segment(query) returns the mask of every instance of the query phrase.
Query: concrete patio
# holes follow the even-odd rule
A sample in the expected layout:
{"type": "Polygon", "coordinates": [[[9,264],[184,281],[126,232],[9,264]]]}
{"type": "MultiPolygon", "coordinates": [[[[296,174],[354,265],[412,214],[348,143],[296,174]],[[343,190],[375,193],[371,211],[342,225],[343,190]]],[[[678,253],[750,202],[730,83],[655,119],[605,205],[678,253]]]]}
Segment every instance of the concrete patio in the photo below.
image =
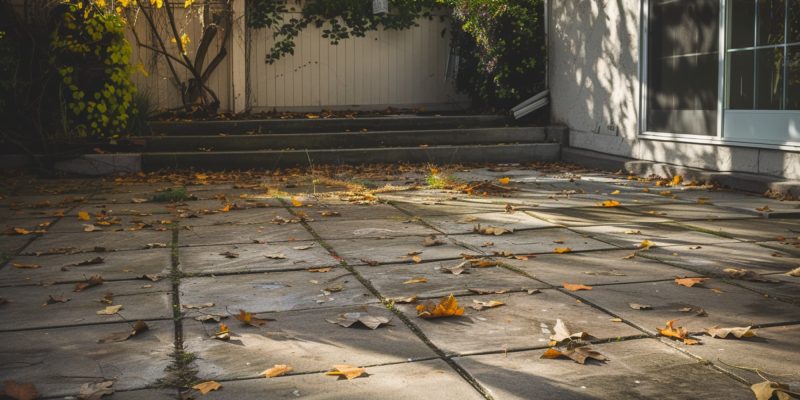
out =
{"type": "Polygon", "coordinates": [[[749,386],[768,379],[800,388],[800,276],[786,274],[800,266],[800,203],[683,183],[675,184],[550,164],[446,169],[449,177],[465,182],[487,181],[505,189],[487,193],[425,188],[425,168],[347,169],[322,178],[319,173],[157,174],[105,179],[41,179],[5,176],[0,194],[3,263],[0,269],[0,380],[34,385],[42,398],[78,397],[82,385],[113,380],[111,399],[526,399],[755,398],[749,386]],[[542,359],[558,318],[573,332],[587,332],[592,348],[609,358],[606,362],[542,359]],[[452,294],[465,309],[463,317],[420,319],[414,306],[452,294]],[[347,328],[327,321],[354,311],[391,320],[373,331],[356,325],[347,328]],[[702,332],[713,327],[754,327],[757,337],[738,339],[713,338],[702,332]],[[657,333],[673,319],[702,343],[690,346],[657,333]],[[151,201],[163,189],[184,185],[192,198],[176,203],[151,201]],[[365,368],[367,373],[350,381],[323,374],[341,363],[365,368]],[[150,327],[125,340],[97,343],[112,334],[131,331],[139,319],[150,327]],[[242,309],[266,321],[262,326],[247,325],[234,318],[242,309]],[[472,267],[457,275],[447,272],[467,259],[495,261],[472,267]],[[731,278],[725,268],[743,268],[757,273],[756,280],[731,278]],[[261,373],[277,364],[290,365],[292,372],[268,379],[261,373]],[[218,381],[220,388],[203,395],[191,387],[205,381],[218,381]],[[473,232],[476,225],[514,230],[497,236],[473,232]],[[677,277],[710,278],[691,288],[676,284],[677,277]],[[75,286],[98,274],[104,283],[75,292],[75,286]],[[216,317],[230,328],[229,340],[218,340],[216,317]],[[503,302],[502,306],[477,310],[468,306],[491,299],[503,302]],[[590,285],[591,290],[569,291],[564,283],[590,285]],[[97,314],[111,304],[123,307],[111,315],[97,314]],[[352,185],[396,188],[354,191],[352,185]],[[619,207],[600,206],[606,200],[619,201],[619,207]],[[392,299],[417,297],[411,304],[392,299]]]}

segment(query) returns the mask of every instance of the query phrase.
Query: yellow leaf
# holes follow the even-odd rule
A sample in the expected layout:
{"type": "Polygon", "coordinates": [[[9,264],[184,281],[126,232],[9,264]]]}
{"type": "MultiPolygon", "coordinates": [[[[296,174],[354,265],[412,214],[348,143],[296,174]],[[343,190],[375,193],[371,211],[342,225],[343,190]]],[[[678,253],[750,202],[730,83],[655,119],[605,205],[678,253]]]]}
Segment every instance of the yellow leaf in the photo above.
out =
{"type": "Polygon", "coordinates": [[[193,4],[194,0],[185,0],[184,7],[184,8],[188,8],[193,4]]]}
{"type": "Polygon", "coordinates": [[[182,33],[180,37],[181,45],[184,52],[188,51],[187,50],[187,46],[188,46],[190,42],[190,38],[189,37],[186,33],[182,33]]]}
{"type": "Polygon", "coordinates": [[[241,309],[239,315],[234,315],[235,318],[245,324],[257,327],[264,325],[268,320],[266,319],[262,319],[254,317],[252,313],[242,310],[241,309]]]}
{"type": "Polygon", "coordinates": [[[89,213],[84,211],[79,211],[78,214],[78,219],[86,221],[89,221],[91,218],[89,213]]]}
{"type": "Polygon", "coordinates": [[[302,201],[301,201],[295,197],[291,197],[291,202],[294,207],[299,207],[303,206],[303,205],[302,201]]]}
{"type": "Polygon", "coordinates": [[[644,249],[648,249],[653,246],[655,245],[655,243],[651,241],[644,239],[638,246],[638,247],[644,249]]]}
{"type": "Polygon", "coordinates": [[[425,283],[429,282],[428,281],[427,278],[421,277],[415,277],[413,278],[408,280],[402,283],[406,284],[425,283]]]}
{"type": "Polygon", "coordinates": [[[122,309],[123,305],[115,305],[111,306],[108,306],[104,309],[96,312],[97,315],[112,315],[118,313],[118,311],[122,309]]]}
{"type": "Polygon", "coordinates": [[[699,341],[688,337],[688,329],[681,327],[674,328],[673,325],[676,320],[671,320],[666,323],[666,328],[656,328],[660,335],[676,339],[681,340],[688,345],[694,345],[699,343],[699,341]]]}
{"type": "Polygon", "coordinates": [[[449,296],[440,300],[439,303],[434,303],[429,301],[424,304],[420,304],[415,307],[418,314],[418,317],[427,319],[456,316],[462,316],[465,310],[459,306],[455,297],[451,293],[449,296]]]}
{"type": "Polygon", "coordinates": [[[567,247],[558,247],[554,249],[554,252],[558,254],[568,253],[572,251],[571,248],[567,247]]]}
{"type": "Polygon", "coordinates": [[[271,378],[281,376],[293,370],[293,368],[287,365],[281,364],[277,364],[273,367],[268,369],[262,372],[261,374],[268,378],[271,378]]]}
{"type": "Polygon", "coordinates": [[[562,286],[566,289],[570,291],[591,290],[592,290],[592,287],[587,285],[579,284],[562,283],[562,286]]]}
{"type": "Polygon", "coordinates": [[[206,394],[212,391],[215,391],[221,388],[222,386],[221,384],[215,381],[206,381],[193,386],[192,388],[199,391],[202,394],[206,394]]]}
{"type": "Polygon", "coordinates": [[[14,232],[19,235],[27,235],[33,233],[33,232],[23,228],[14,228],[14,232]]]}
{"type": "Polygon", "coordinates": [[[360,368],[344,364],[339,365],[334,365],[332,370],[325,373],[326,375],[337,376],[343,376],[349,380],[362,376],[366,372],[365,368],[360,368]]]}
{"type": "Polygon", "coordinates": [[[617,207],[621,205],[619,201],[613,200],[607,200],[600,203],[599,204],[600,206],[605,207],[617,207]]]}
{"type": "Polygon", "coordinates": [[[611,195],[616,195],[620,194],[620,190],[614,190],[614,191],[609,194],[611,195]]]}
{"type": "Polygon", "coordinates": [[[681,176],[677,175],[673,177],[672,182],[671,182],[673,186],[676,186],[680,184],[683,180],[681,176]]]}
{"type": "Polygon", "coordinates": [[[510,178],[508,177],[503,177],[498,179],[499,183],[503,185],[508,185],[510,182],[510,178]]]}

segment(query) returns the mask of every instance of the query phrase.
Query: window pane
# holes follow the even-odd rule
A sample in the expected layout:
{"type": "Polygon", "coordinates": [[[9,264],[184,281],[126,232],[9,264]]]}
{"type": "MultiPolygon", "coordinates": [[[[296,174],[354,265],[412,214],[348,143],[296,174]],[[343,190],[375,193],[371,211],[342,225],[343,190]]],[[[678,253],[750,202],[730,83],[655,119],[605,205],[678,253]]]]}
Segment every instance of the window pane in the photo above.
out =
{"type": "Polygon", "coordinates": [[[786,4],[784,0],[758,0],[758,45],[768,45],[781,44],[785,43],[784,38],[786,4]]]}
{"type": "Polygon", "coordinates": [[[800,110],[800,45],[788,47],[787,66],[787,99],[785,108],[791,110],[800,110]]]}
{"type": "Polygon", "coordinates": [[[781,109],[783,90],[782,74],[783,76],[783,57],[784,47],[777,47],[779,48],[756,49],[756,109],[781,109]]]}
{"type": "Polygon", "coordinates": [[[730,13],[728,25],[729,33],[728,48],[741,48],[752,47],[754,44],[755,30],[754,32],[755,16],[755,8],[756,4],[754,0],[732,0],[730,3],[730,13]]]}
{"type": "Polygon", "coordinates": [[[754,76],[754,51],[749,50],[728,53],[729,63],[728,93],[729,99],[728,108],[733,109],[753,109],[754,104],[753,95],[754,84],[753,80],[754,76]]]}
{"type": "Polygon", "coordinates": [[[789,36],[787,41],[790,43],[796,43],[800,42],[800,0],[790,0],[788,7],[788,19],[787,17],[789,36]]]}
{"type": "Polygon", "coordinates": [[[646,128],[651,131],[708,135],[716,135],[717,96],[718,90],[718,40],[719,0],[654,0],[650,2],[647,70],[648,88],[646,128]]]}

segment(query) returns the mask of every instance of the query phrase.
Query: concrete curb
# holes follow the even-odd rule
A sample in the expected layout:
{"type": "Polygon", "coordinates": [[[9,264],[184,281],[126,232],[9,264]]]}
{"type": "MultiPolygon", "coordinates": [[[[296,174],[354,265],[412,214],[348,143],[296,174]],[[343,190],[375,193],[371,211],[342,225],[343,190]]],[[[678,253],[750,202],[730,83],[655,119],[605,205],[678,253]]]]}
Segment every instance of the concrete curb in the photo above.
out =
{"type": "MultiPolygon", "coordinates": [[[[136,173],[142,171],[142,156],[138,153],[121,153],[117,154],[87,154],[71,159],[57,162],[53,165],[55,170],[72,174],[88,176],[97,176],[112,175],[122,173],[136,173]]],[[[20,155],[0,155],[0,168],[7,169],[20,169],[27,168],[35,164],[35,160],[28,156],[20,155]]],[[[36,158],[41,158],[41,155],[37,155],[36,158]]]]}
{"type": "Polygon", "coordinates": [[[730,171],[715,171],[681,166],[672,164],[638,160],[570,147],[563,147],[561,153],[563,162],[569,162],[589,167],[613,171],[621,170],[628,173],[647,176],[652,175],[664,177],[679,175],[688,180],[715,183],[725,187],[756,193],[763,193],[769,190],[776,192],[789,194],[795,196],[800,196],[800,181],[794,180],[787,180],[777,177],[730,171]]]}

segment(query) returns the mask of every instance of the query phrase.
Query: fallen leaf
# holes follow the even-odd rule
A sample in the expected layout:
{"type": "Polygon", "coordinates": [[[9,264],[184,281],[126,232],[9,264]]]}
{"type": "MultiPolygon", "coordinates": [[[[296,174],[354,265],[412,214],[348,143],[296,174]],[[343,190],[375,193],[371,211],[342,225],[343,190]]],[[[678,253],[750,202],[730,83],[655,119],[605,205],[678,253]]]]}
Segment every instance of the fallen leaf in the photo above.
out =
{"type": "Polygon", "coordinates": [[[259,327],[267,323],[266,322],[272,319],[261,319],[253,316],[253,314],[244,310],[240,310],[239,314],[233,316],[238,320],[247,325],[250,325],[255,327],[259,327]]]}
{"type": "Polygon", "coordinates": [[[295,207],[301,207],[303,206],[303,202],[297,198],[293,196],[290,200],[292,205],[295,207]]]}
{"type": "Polygon", "coordinates": [[[202,322],[210,322],[208,321],[220,322],[222,318],[223,319],[228,317],[227,315],[209,314],[204,314],[193,318],[196,320],[202,322]]]}
{"type": "Polygon", "coordinates": [[[619,201],[613,200],[608,200],[598,203],[600,206],[605,207],[617,207],[621,205],[619,201]]]}
{"type": "Polygon", "coordinates": [[[103,278],[99,275],[93,275],[85,281],[77,283],[74,288],[74,292],[80,292],[88,288],[96,286],[103,284],[103,278]]]}
{"type": "Polygon", "coordinates": [[[92,224],[83,224],[83,231],[86,232],[102,231],[103,229],[99,227],[92,224]]]}
{"type": "Polygon", "coordinates": [[[72,267],[79,267],[83,266],[96,265],[104,263],[104,258],[99,256],[91,259],[85,260],[78,262],[65,265],[61,267],[61,271],[68,271],[72,267]]]}
{"type": "Polygon", "coordinates": [[[191,387],[204,395],[212,391],[218,390],[223,387],[221,384],[215,381],[206,381],[193,386],[191,387]]]}
{"type": "Polygon", "coordinates": [[[498,182],[503,185],[508,185],[510,182],[510,178],[508,177],[503,177],[498,179],[498,182]]]}
{"type": "Polygon", "coordinates": [[[3,382],[3,393],[15,400],[33,400],[39,398],[40,394],[33,384],[29,383],[21,383],[11,380],[7,380],[3,382]]]}
{"type": "Polygon", "coordinates": [[[272,367],[266,370],[261,373],[263,375],[267,378],[271,378],[281,376],[294,370],[289,365],[281,364],[277,364],[272,367]]]}
{"type": "Polygon", "coordinates": [[[149,326],[143,321],[139,320],[134,323],[131,330],[127,331],[113,333],[105,337],[98,340],[98,343],[122,342],[127,340],[131,337],[135,336],[149,329],[149,326]]]}
{"type": "Polygon", "coordinates": [[[761,212],[771,212],[775,211],[773,210],[768,206],[765,205],[765,206],[757,208],[754,209],[761,212]]]}
{"type": "Polygon", "coordinates": [[[22,263],[12,263],[12,264],[15,268],[22,269],[36,269],[41,268],[41,265],[36,264],[22,263]]]}
{"type": "Polygon", "coordinates": [[[641,234],[641,231],[639,230],[627,230],[623,233],[630,235],[637,235],[641,234]]]}
{"type": "Polygon", "coordinates": [[[486,235],[490,235],[499,236],[505,234],[514,233],[513,229],[508,229],[500,227],[493,227],[489,226],[487,227],[483,227],[479,224],[473,227],[473,232],[476,232],[480,234],[486,235]]]}
{"type": "Polygon", "coordinates": [[[78,219],[85,221],[89,221],[91,218],[89,213],[84,211],[79,211],[77,215],[78,219]]]}
{"type": "Polygon", "coordinates": [[[726,268],[722,271],[733,279],[745,280],[757,282],[766,282],[775,283],[779,281],[766,278],[751,270],[746,269],[726,268]]]}
{"type": "Polygon", "coordinates": [[[796,277],[800,277],[800,267],[798,267],[786,273],[786,275],[796,277]]]}
{"type": "Polygon", "coordinates": [[[309,244],[311,245],[298,246],[292,247],[292,249],[300,251],[311,249],[313,246],[314,248],[314,244],[309,244]]]}
{"type": "Polygon", "coordinates": [[[629,307],[636,310],[652,310],[652,306],[650,305],[634,303],[629,303],[629,307]]]}
{"type": "Polygon", "coordinates": [[[473,303],[469,307],[479,311],[485,308],[492,308],[500,306],[505,304],[504,302],[495,300],[484,301],[473,299],[473,303]]]}
{"type": "Polygon", "coordinates": [[[620,194],[620,190],[614,190],[614,191],[609,194],[611,195],[616,195],[620,194]]]}
{"type": "Polygon", "coordinates": [[[236,258],[240,257],[238,253],[234,253],[230,251],[226,251],[218,254],[220,255],[230,259],[236,258]]]}
{"type": "Polygon", "coordinates": [[[68,298],[62,295],[63,296],[57,296],[49,295],[49,296],[45,303],[41,305],[44,306],[61,303],[65,303],[71,300],[68,298]]]}
{"type": "Polygon", "coordinates": [[[608,358],[588,346],[578,346],[573,348],[560,349],[550,348],[544,352],[540,358],[547,359],[554,359],[562,357],[567,357],[580,364],[585,364],[587,359],[593,359],[604,362],[608,360],[608,358]]]}
{"type": "Polygon", "coordinates": [[[791,391],[789,386],[778,382],[767,381],[751,385],[751,389],[754,393],[756,397],[756,400],[788,400],[800,398],[800,394],[791,391]]]}
{"type": "Polygon", "coordinates": [[[275,259],[286,259],[287,257],[282,253],[272,253],[274,254],[269,254],[265,255],[266,258],[275,259]]]}
{"type": "Polygon", "coordinates": [[[509,292],[509,289],[492,289],[472,288],[468,288],[468,290],[474,293],[479,294],[503,294],[509,292]]]}
{"type": "Polygon", "coordinates": [[[181,304],[182,308],[187,309],[200,309],[212,307],[216,304],[209,302],[208,303],[196,304],[181,304]]]}
{"type": "Polygon", "coordinates": [[[307,270],[308,272],[317,273],[324,273],[329,272],[334,268],[332,267],[325,267],[323,268],[312,268],[307,270]]]}
{"type": "Polygon", "coordinates": [[[693,307],[685,307],[678,310],[680,312],[688,313],[692,313],[697,317],[707,317],[707,313],[706,312],[703,308],[693,307]]]}
{"type": "Polygon", "coordinates": [[[499,265],[499,262],[491,260],[485,259],[480,259],[478,260],[470,260],[471,265],[472,267],[481,268],[487,268],[494,267],[499,265]]]}
{"type": "Polygon", "coordinates": [[[417,255],[412,255],[414,256],[411,256],[412,261],[417,264],[422,262],[422,258],[421,257],[417,255]]]}
{"type": "Polygon", "coordinates": [[[437,246],[445,244],[445,242],[439,239],[434,235],[433,235],[426,237],[423,242],[423,246],[428,247],[437,246]]]}
{"type": "Polygon", "coordinates": [[[145,274],[141,276],[136,279],[143,279],[148,280],[154,282],[156,282],[162,279],[162,278],[160,275],[156,274],[145,274]]]}
{"type": "Polygon", "coordinates": [[[655,245],[655,243],[646,239],[639,243],[638,247],[642,249],[649,249],[655,245]]]}
{"type": "Polygon", "coordinates": [[[592,288],[593,287],[581,284],[562,283],[563,288],[573,292],[583,290],[592,290],[592,288]]]}
{"type": "Polygon", "coordinates": [[[230,339],[230,331],[227,325],[223,323],[219,323],[218,331],[214,334],[214,338],[218,340],[226,341],[230,339]]]}
{"type": "Polygon", "coordinates": [[[320,212],[320,215],[324,217],[331,217],[340,216],[340,213],[335,211],[326,210],[320,212]]]}
{"type": "Polygon", "coordinates": [[[79,390],[78,398],[84,400],[97,400],[106,395],[110,395],[114,393],[114,390],[112,388],[114,381],[110,380],[97,383],[86,383],[82,385],[79,390]]]}
{"type": "Polygon", "coordinates": [[[168,244],[164,243],[149,243],[144,246],[144,249],[162,248],[166,248],[168,244]]]}
{"type": "Polygon", "coordinates": [[[564,322],[560,319],[557,319],[555,324],[553,328],[554,332],[550,337],[551,341],[551,346],[564,342],[569,342],[579,340],[583,340],[591,336],[584,332],[571,333],[564,322]]]}
{"type": "Polygon", "coordinates": [[[14,233],[15,233],[19,235],[28,235],[32,233],[34,233],[33,232],[24,228],[21,228],[17,227],[13,229],[14,233]]]}
{"type": "Polygon", "coordinates": [[[656,328],[660,335],[683,341],[684,344],[689,345],[695,345],[701,343],[695,339],[689,338],[687,329],[682,327],[673,328],[673,324],[678,320],[671,320],[666,323],[665,328],[656,328]]]}
{"type": "Polygon", "coordinates": [[[407,284],[426,283],[428,282],[428,279],[424,277],[414,277],[402,283],[407,284]]]}
{"type": "Polygon", "coordinates": [[[399,297],[387,298],[386,300],[391,302],[403,304],[401,303],[413,303],[417,301],[417,296],[411,296],[409,297],[399,297]]]}
{"type": "Polygon", "coordinates": [[[636,253],[635,252],[625,256],[621,258],[627,260],[629,259],[632,259],[636,257],[636,253]]]}
{"type": "Polygon", "coordinates": [[[380,316],[373,316],[366,313],[354,312],[346,313],[340,314],[336,320],[325,320],[331,323],[340,325],[340,326],[348,328],[353,326],[354,324],[358,323],[372,330],[376,329],[382,325],[390,323],[390,319],[380,316]]]}
{"type": "Polygon", "coordinates": [[[96,312],[97,315],[113,315],[117,313],[121,310],[123,306],[121,305],[111,305],[113,306],[108,306],[103,309],[96,312]]]}
{"type": "Polygon", "coordinates": [[[338,365],[334,365],[331,371],[326,372],[325,375],[336,376],[342,376],[349,380],[362,376],[366,372],[365,368],[360,368],[343,364],[338,365]]]}
{"type": "Polygon", "coordinates": [[[443,267],[442,266],[441,271],[445,273],[450,273],[454,275],[459,275],[467,271],[467,269],[470,265],[472,263],[468,260],[460,263],[454,266],[447,267],[443,267]]]}
{"type": "Polygon", "coordinates": [[[716,337],[725,339],[730,335],[740,339],[745,338],[757,336],[755,331],[752,330],[750,326],[744,327],[738,327],[722,328],[715,326],[710,328],[706,329],[706,333],[712,337],[716,337]]]}
{"type": "Polygon", "coordinates": [[[429,301],[424,304],[420,304],[416,306],[418,317],[426,319],[446,317],[457,316],[463,315],[464,309],[458,306],[458,302],[454,296],[451,293],[448,297],[441,299],[437,304],[429,301]]]}
{"type": "Polygon", "coordinates": [[[554,252],[558,254],[568,253],[572,251],[572,249],[568,247],[558,247],[554,249],[554,252]]]}
{"type": "Polygon", "coordinates": [[[680,285],[687,287],[692,287],[696,285],[702,285],[704,281],[705,281],[709,278],[676,278],[674,282],[680,285]]]}

